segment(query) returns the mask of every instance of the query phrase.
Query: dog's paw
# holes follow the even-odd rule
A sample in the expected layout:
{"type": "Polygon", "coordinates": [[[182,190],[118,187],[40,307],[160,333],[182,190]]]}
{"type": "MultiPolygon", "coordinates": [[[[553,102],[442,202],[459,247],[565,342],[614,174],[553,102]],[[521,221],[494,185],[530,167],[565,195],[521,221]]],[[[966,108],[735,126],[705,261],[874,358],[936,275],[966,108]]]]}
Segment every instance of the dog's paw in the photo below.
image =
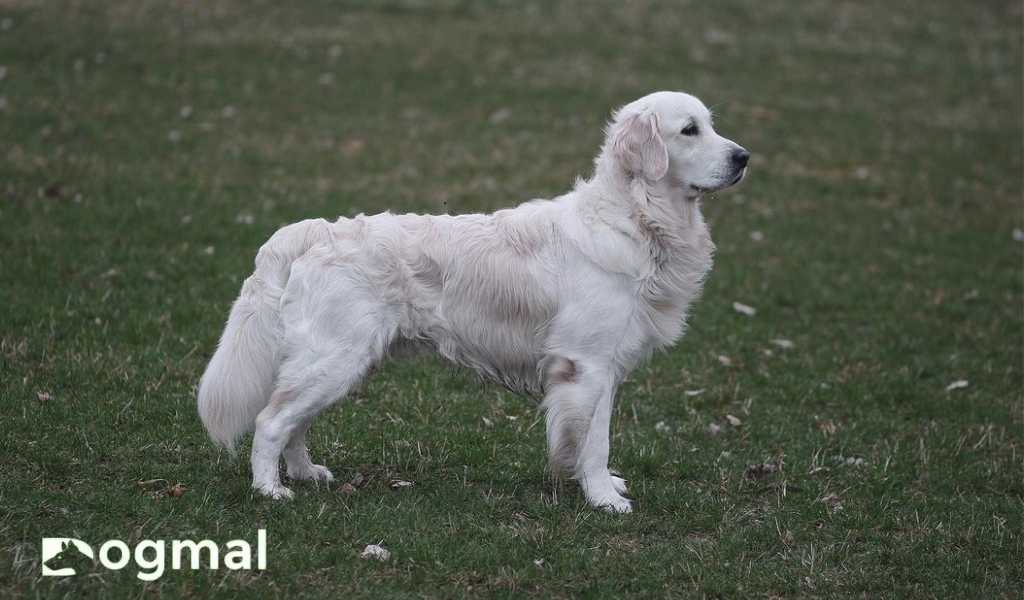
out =
{"type": "Polygon", "coordinates": [[[606,512],[621,514],[628,514],[633,512],[631,501],[621,496],[614,496],[601,499],[597,501],[593,502],[594,505],[605,510],[606,512]]]}
{"type": "Polygon", "coordinates": [[[314,465],[312,467],[310,476],[306,479],[316,480],[314,481],[330,482],[334,480],[333,474],[331,472],[328,468],[322,465],[314,465]]]}
{"type": "Polygon", "coordinates": [[[258,487],[254,486],[257,492],[266,497],[276,500],[290,500],[294,499],[294,492],[280,483],[275,484],[269,484],[258,487]]]}
{"type": "Polygon", "coordinates": [[[599,476],[590,477],[582,476],[579,480],[588,502],[593,506],[604,509],[613,513],[632,513],[631,501],[623,497],[622,493],[626,490],[626,482],[623,478],[613,475],[605,469],[599,472],[599,476]]]}
{"type": "Polygon", "coordinates": [[[288,469],[288,474],[291,479],[296,480],[309,480],[317,482],[329,482],[334,480],[333,475],[329,469],[322,465],[310,464],[306,466],[298,469],[288,469]]]}

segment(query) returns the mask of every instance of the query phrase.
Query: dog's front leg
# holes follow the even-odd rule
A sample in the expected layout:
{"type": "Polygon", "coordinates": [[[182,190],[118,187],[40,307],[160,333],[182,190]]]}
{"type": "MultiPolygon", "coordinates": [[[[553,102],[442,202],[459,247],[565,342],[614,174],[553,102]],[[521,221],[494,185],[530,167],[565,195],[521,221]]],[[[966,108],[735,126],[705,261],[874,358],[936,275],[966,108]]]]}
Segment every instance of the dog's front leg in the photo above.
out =
{"type": "Polygon", "coordinates": [[[610,452],[610,427],[615,388],[607,384],[601,392],[594,410],[580,453],[576,470],[581,486],[588,500],[592,505],[604,508],[612,512],[628,513],[632,511],[631,502],[620,494],[625,491],[625,481],[618,477],[612,476],[608,468],[608,463],[610,452]]]}
{"type": "Polygon", "coordinates": [[[615,383],[607,374],[607,370],[593,365],[586,365],[564,358],[550,360],[546,375],[546,393],[543,406],[545,410],[549,457],[552,469],[557,473],[564,474],[578,480],[589,503],[613,512],[632,512],[630,501],[621,495],[625,490],[625,480],[612,476],[608,469],[610,446],[609,438],[615,383]]]}

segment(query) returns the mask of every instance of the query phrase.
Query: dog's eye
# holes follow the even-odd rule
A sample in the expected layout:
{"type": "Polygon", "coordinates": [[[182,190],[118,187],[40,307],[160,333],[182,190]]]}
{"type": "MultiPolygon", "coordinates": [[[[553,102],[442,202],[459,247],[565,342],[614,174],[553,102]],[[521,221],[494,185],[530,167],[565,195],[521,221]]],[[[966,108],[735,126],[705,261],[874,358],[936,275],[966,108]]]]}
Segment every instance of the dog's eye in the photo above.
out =
{"type": "Polygon", "coordinates": [[[699,129],[697,125],[691,123],[686,126],[681,130],[681,134],[685,136],[695,136],[699,134],[699,129]]]}

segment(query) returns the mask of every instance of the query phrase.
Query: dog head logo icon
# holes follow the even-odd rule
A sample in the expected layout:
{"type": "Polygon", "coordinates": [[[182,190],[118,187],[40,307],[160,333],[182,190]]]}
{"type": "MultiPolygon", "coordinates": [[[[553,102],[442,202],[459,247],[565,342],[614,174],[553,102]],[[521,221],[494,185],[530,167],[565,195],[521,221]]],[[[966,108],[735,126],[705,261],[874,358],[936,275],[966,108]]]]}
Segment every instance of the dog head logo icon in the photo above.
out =
{"type": "Polygon", "coordinates": [[[71,538],[43,538],[41,550],[42,554],[42,576],[70,576],[87,570],[92,564],[95,557],[92,548],[83,541],[71,538]]]}

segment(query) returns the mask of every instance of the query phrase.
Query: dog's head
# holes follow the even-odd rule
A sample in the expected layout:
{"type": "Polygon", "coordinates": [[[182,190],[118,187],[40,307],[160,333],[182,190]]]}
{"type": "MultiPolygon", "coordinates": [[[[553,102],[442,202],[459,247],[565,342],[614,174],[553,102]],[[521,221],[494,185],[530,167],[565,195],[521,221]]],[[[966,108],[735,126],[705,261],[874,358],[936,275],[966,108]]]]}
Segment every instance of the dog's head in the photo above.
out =
{"type": "Polygon", "coordinates": [[[728,187],[739,182],[745,175],[749,153],[739,145],[719,135],[714,131],[710,111],[696,98],[688,94],[675,92],[658,92],[636,100],[617,111],[609,128],[606,151],[627,175],[652,183],[663,181],[691,197],[728,187]]]}

